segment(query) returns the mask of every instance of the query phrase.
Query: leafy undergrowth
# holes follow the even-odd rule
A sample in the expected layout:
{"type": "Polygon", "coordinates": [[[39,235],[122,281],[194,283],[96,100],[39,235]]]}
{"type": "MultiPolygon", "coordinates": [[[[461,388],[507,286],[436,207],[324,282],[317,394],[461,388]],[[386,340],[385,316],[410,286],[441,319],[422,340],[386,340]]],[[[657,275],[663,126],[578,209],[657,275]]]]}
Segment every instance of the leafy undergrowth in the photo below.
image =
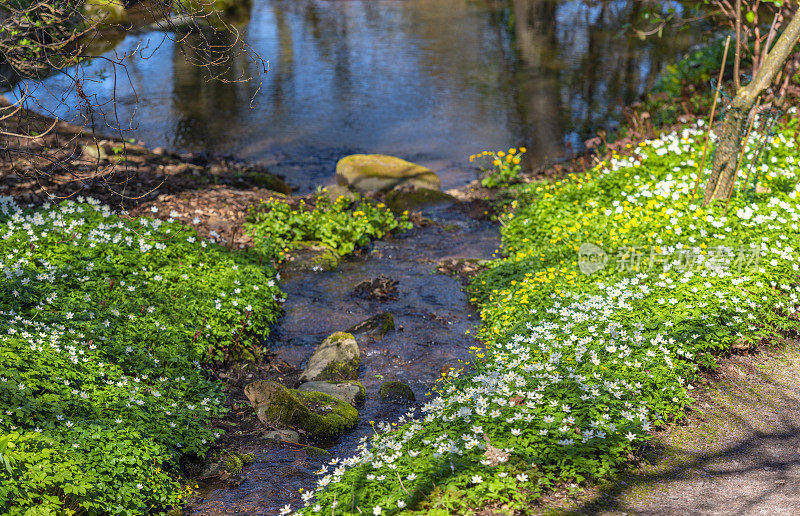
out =
{"type": "Polygon", "coordinates": [[[179,504],[186,491],[176,474],[181,457],[202,457],[215,436],[207,421],[221,412],[221,385],[206,379],[200,361],[252,355],[280,312],[281,294],[272,268],[259,266],[253,257],[198,240],[192,229],[155,219],[121,219],[99,204],[68,202],[35,210],[21,210],[8,198],[0,198],[0,454],[0,511],[4,514],[132,514],[162,511],[179,504]]]}
{"type": "Polygon", "coordinates": [[[201,363],[256,359],[270,325],[278,319],[283,299],[273,267],[260,265],[263,257],[277,261],[300,240],[321,240],[343,255],[392,230],[409,226],[405,215],[398,219],[380,205],[318,199],[314,210],[292,210],[286,202],[270,202],[268,212],[254,211],[253,229],[262,254],[229,251],[198,238],[194,230],[173,222],[147,218],[122,218],[92,200],[22,211],[9,197],[0,198],[0,428],[0,511],[4,514],[127,514],[162,513],[178,506],[192,490],[178,474],[181,460],[202,458],[218,435],[208,422],[222,413],[222,385],[207,379],[201,363]]]}
{"type": "MultiPolygon", "coordinates": [[[[714,367],[714,357],[737,345],[762,342],[781,332],[798,331],[798,243],[800,239],[797,127],[796,120],[783,125],[751,179],[757,178],[760,194],[749,186],[732,197],[726,212],[725,202],[704,208],[693,194],[706,131],[696,125],[641,144],[628,157],[616,156],[583,175],[552,183],[524,185],[503,218],[503,254],[473,285],[482,312],[484,349],[476,349],[472,371],[448,376],[436,387],[440,395],[394,424],[382,423],[374,436],[363,441],[356,456],[336,460],[319,472],[317,491],[305,491],[303,514],[353,513],[388,514],[411,512],[430,514],[466,513],[486,505],[499,512],[526,512],[543,492],[558,486],[576,487],[614,475],[659,422],[683,417],[698,367],[714,367]]],[[[757,152],[755,143],[746,151],[744,164],[757,152]]]]}
{"type": "Polygon", "coordinates": [[[410,229],[411,225],[406,213],[396,216],[381,203],[374,204],[363,199],[356,194],[352,194],[353,198],[342,196],[331,202],[325,195],[318,195],[310,205],[302,199],[297,207],[278,199],[269,199],[256,206],[252,207],[245,228],[253,237],[257,248],[266,255],[280,262],[295,248],[309,242],[320,242],[328,246],[342,256],[351,253],[358,247],[364,246],[372,240],[381,238],[392,231],[410,229]]]}

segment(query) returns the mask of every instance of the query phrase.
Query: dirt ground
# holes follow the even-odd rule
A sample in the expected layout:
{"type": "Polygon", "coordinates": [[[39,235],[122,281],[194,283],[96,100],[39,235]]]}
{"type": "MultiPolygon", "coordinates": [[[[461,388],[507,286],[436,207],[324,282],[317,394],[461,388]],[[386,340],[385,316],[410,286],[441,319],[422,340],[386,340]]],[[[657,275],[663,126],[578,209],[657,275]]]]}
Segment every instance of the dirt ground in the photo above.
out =
{"type": "Polygon", "coordinates": [[[542,514],[569,514],[614,516],[639,515],[800,515],[800,342],[795,340],[751,354],[737,355],[722,360],[718,372],[704,376],[693,394],[697,400],[684,424],[665,429],[658,433],[645,451],[641,465],[604,489],[595,489],[573,497],[555,496],[542,504],[542,514]]]}

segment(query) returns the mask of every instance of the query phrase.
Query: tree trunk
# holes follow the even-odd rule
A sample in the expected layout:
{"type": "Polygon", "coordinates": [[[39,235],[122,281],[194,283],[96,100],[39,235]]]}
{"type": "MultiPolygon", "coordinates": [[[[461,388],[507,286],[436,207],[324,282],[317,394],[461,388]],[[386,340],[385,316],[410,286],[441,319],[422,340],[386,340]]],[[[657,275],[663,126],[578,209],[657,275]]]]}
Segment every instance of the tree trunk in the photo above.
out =
{"type": "Polygon", "coordinates": [[[742,140],[745,135],[749,115],[757,99],[773,82],[784,66],[800,37],[800,15],[796,14],[778,39],[771,51],[764,57],[762,64],[753,80],[746,86],[739,89],[730,106],[726,117],[718,126],[718,137],[712,171],[705,188],[704,205],[716,199],[728,199],[735,181],[739,156],[741,152],[742,140]]]}

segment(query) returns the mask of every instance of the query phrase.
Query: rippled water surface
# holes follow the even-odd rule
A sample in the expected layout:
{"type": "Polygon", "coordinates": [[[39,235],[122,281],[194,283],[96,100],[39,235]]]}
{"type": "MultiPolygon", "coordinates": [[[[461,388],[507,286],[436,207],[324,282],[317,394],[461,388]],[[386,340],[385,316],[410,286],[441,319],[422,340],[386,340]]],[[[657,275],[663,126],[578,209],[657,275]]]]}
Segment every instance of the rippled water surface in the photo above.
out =
{"type": "MultiPolygon", "coordinates": [[[[225,63],[206,68],[188,64],[208,43],[195,34],[178,43],[155,31],[126,36],[107,56],[137,50],[145,59],[132,59],[124,70],[98,58],[79,71],[90,81],[83,86],[93,102],[101,104],[116,95],[117,111],[105,104],[106,121],[98,111],[92,116],[97,127],[120,125],[151,146],[164,145],[182,150],[218,152],[271,163],[356,151],[387,153],[412,159],[437,169],[466,165],[466,157],[479,150],[527,145],[535,162],[567,155],[567,142],[576,147],[599,128],[613,125],[621,102],[630,102],[651,86],[659,70],[689,45],[688,36],[671,35],[642,41],[619,33],[637,16],[642,2],[629,1],[471,0],[254,0],[248,21],[239,26],[245,40],[269,64],[270,72],[260,75],[261,63],[232,51],[223,55],[225,63]],[[257,78],[248,83],[239,80],[249,75],[257,78]]],[[[67,117],[78,114],[67,107],[75,104],[74,87],[68,76],[52,76],[37,93],[43,107],[67,117]]],[[[331,180],[331,172],[300,166],[289,171],[289,182],[302,190],[331,180]]],[[[457,186],[473,176],[444,174],[445,187],[457,186]]]]}

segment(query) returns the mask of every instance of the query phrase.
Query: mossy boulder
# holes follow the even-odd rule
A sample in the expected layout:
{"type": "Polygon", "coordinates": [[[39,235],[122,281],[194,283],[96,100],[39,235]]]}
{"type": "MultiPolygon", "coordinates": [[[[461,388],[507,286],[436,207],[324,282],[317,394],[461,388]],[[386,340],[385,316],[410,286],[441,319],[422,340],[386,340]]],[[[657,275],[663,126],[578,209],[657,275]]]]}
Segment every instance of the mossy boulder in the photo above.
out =
{"type": "Polygon", "coordinates": [[[284,425],[300,430],[313,437],[332,437],[338,435],[351,428],[357,423],[358,413],[354,407],[339,399],[320,392],[303,392],[287,388],[275,382],[260,380],[247,385],[245,389],[245,393],[260,420],[269,425],[284,425]]]}
{"type": "Polygon", "coordinates": [[[357,381],[333,382],[335,381],[314,381],[307,382],[299,386],[298,390],[302,392],[321,392],[340,399],[354,406],[362,404],[366,398],[366,391],[364,385],[357,381]]]}
{"type": "Polygon", "coordinates": [[[310,358],[306,368],[300,377],[300,382],[305,382],[329,380],[337,381],[350,380],[357,380],[360,363],[360,352],[355,337],[351,334],[343,332],[338,332],[331,335],[320,344],[310,358]]]}
{"type": "Polygon", "coordinates": [[[227,472],[232,475],[237,475],[241,473],[243,469],[253,463],[255,457],[254,454],[245,454],[233,451],[224,456],[223,464],[227,472]]]}
{"type": "Polygon", "coordinates": [[[388,312],[383,312],[351,327],[346,332],[352,334],[355,338],[369,337],[375,340],[380,340],[390,331],[395,330],[394,316],[388,312]]]}
{"type": "Polygon", "coordinates": [[[439,190],[441,186],[441,180],[434,172],[427,168],[392,156],[356,154],[344,157],[336,165],[336,178],[339,185],[346,186],[361,193],[372,194],[382,192],[387,192],[396,188],[407,186],[435,190],[439,190]]]}
{"type": "Polygon", "coordinates": [[[389,191],[386,196],[386,205],[395,213],[401,213],[404,211],[413,211],[428,206],[459,202],[456,198],[446,193],[437,190],[426,188],[413,188],[411,189],[402,189],[389,191]]]}
{"type": "Polygon", "coordinates": [[[304,448],[306,456],[315,459],[322,460],[330,457],[331,453],[324,449],[312,446],[308,446],[304,448]]]}
{"type": "Polygon", "coordinates": [[[88,23],[92,24],[96,23],[104,27],[122,29],[130,23],[128,13],[122,0],[85,0],[83,10],[83,14],[88,23]]]}
{"type": "Polygon", "coordinates": [[[283,269],[290,272],[294,271],[313,272],[327,271],[335,269],[338,265],[340,260],[339,254],[332,248],[320,242],[313,241],[296,243],[294,249],[290,252],[282,266],[283,269]]]}
{"type": "Polygon", "coordinates": [[[410,386],[402,382],[396,381],[387,381],[382,383],[379,389],[380,396],[382,400],[403,401],[408,401],[412,402],[416,401],[414,393],[410,386]]]}

